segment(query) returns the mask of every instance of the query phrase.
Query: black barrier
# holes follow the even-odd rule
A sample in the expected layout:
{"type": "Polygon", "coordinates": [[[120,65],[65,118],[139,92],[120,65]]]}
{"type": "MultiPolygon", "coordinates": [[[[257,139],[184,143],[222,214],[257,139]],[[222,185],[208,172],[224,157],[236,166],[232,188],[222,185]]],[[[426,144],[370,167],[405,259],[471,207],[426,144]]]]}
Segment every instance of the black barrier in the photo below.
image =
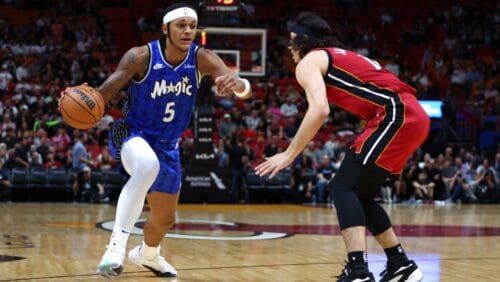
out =
{"type": "Polygon", "coordinates": [[[189,167],[185,168],[183,178],[183,182],[180,195],[180,203],[201,203],[205,202],[214,203],[225,203],[230,201],[230,186],[226,179],[228,179],[224,171],[217,166],[217,158],[214,149],[214,145],[213,136],[215,128],[215,121],[213,115],[213,94],[211,88],[214,82],[209,79],[204,79],[200,85],[199,94],[200,100],[193,115],[194,135],[194,152],[189,167]]]}
{"type": "Polygon", "coordinates": [[[226,178],[225,171],[215,166],[210,167],[206,166],[192,166],[185,170],[180,196],[180,203],[227,203],[231,201],[230,192],[230,186],[226,178]]]}
{"type": "Polygon", "coordinates": [[[191,162],[193,166],[217,166],[217,161],[216,156],[214,150],[213,135],[215,126],[215,122],[213,116],[213,107],[210,103],[206,105],[202,105],[198,107],[194,114],[194,132],[195,150],[193,156],[193,158],[191,162]]]}

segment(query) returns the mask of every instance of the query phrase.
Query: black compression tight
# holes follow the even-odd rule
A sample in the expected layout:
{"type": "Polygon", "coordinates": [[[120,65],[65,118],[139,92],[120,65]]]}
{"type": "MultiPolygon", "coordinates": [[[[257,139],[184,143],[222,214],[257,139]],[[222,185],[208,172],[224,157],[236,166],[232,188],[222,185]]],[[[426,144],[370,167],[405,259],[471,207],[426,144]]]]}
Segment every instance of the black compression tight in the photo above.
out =
{"type": "Polygon", "coordinates": [[[349,151],[346,155],[338,172],[330,183],[329,186],[336,210],[340,228],[342,230],[350,227],[359,226],[365,226],[375,236],[379,235],[392,226],[389,217],[383,208],[372,199],[372,198],[388,175],[388,172],[374,165],[363,165],[353,152],[349,151]]]}

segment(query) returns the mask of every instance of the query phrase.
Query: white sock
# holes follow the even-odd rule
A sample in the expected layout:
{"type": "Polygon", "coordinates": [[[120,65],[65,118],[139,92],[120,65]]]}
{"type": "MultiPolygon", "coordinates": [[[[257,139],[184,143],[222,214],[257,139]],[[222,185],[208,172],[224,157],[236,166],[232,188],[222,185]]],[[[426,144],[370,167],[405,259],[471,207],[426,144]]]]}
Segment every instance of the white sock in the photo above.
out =
{"type": "Polygon", "coordinates": [[[147,142],[143,139],[135,136],[123,144],[121,151],[121,157],[123,166],[131,176],[121,191],[117,204],[115,222],[115,227],[113,232],[115,239],[112,238],[111,243],[117,243],[126,247],[129,234],[142,212],[147,192],[153,183],[159,171],[159,162],[157,156],[147,142]],[[123,229],[127,232],[122,232],[123,229]]]}
{"type": "Polygon", "coordinates": [[[140,253],[147,259],[151,260],[156,257],[159,253],[159,246],[155,247],[148,246],[143,240],[140,250],[140,253]]]}

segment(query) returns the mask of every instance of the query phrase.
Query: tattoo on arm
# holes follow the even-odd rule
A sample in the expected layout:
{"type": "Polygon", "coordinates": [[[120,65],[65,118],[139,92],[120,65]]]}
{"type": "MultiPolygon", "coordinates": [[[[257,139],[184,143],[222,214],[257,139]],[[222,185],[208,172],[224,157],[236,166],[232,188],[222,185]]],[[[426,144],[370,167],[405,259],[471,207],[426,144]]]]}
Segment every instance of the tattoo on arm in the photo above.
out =
{"type": "Polygon", "coordinates": [[[106,103],[123,88],[128,84],[131,78],[142,75],[145,71],[147,66],[147,56],[145,59],[144,55],[148,55],[146,46],[146,54],[143,47],[135,47],[126,52],[121,59],[116,70],[111,74],[101,86],[96,89],[102,94],[102,95],[106,103]]]}

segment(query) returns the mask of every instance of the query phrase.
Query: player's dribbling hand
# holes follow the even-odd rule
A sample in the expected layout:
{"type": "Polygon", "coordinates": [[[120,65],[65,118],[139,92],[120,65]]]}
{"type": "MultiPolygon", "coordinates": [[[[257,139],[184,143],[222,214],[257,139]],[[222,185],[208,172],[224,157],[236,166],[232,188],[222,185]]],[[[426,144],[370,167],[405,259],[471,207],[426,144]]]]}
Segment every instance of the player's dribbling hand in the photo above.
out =
{"type": "MultiPolygon", "coordinates": [[[[62,92],[61,90],[60,95],[58,101],[58,105],[57,110],[60,112],[61,111],[60,106],[62,101],[67,93],[68,89],[72,87],[69,87],[65,88],[62,92]]],[[[88,86],[88,83],[86,82],[84,83],[83,83],[80,85],[87,86],[88,86]]]]}
{"type": "Polygon", "coordinates": [[[237,76],[231,75],[222,75],[215,78],[215,84],[217,91],[217,96],[226,96],[230,94],[234,93],[239,84],[239,79],[237,76]]]}
{"type": "Polygon", "coordinates": [[[61,90],[60,95],[58,101],[58,106],[57,108],[58,112],[61,112],[61,106],[60,108],[62,100],[65,96],[66,92],[66,89],[62,91],[61,90]]]}

